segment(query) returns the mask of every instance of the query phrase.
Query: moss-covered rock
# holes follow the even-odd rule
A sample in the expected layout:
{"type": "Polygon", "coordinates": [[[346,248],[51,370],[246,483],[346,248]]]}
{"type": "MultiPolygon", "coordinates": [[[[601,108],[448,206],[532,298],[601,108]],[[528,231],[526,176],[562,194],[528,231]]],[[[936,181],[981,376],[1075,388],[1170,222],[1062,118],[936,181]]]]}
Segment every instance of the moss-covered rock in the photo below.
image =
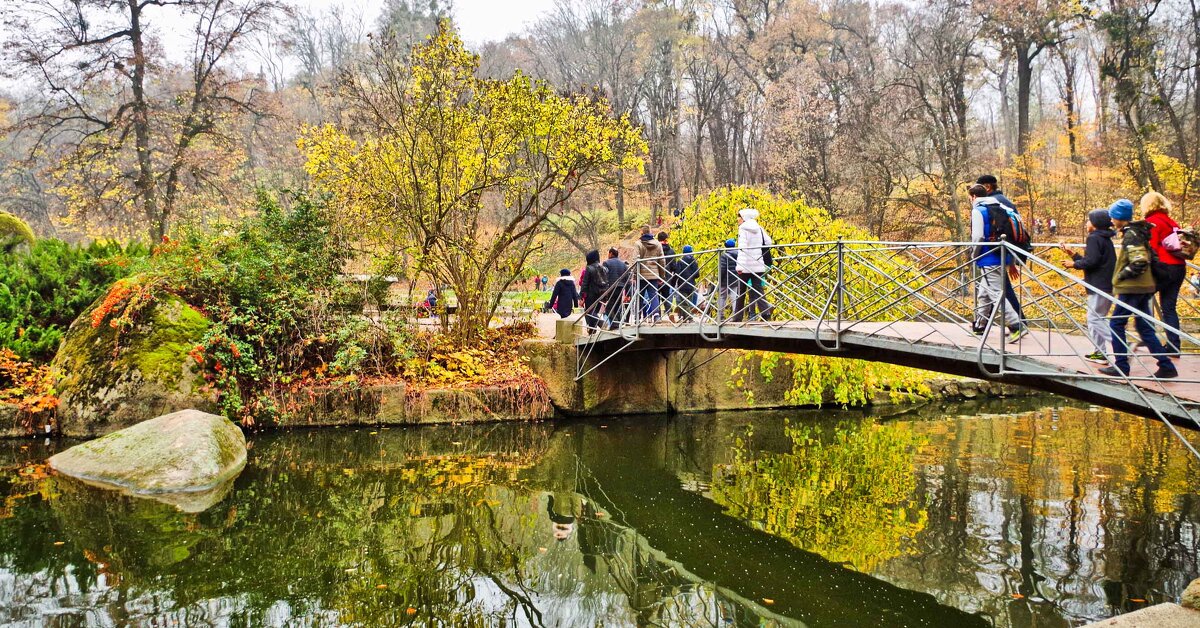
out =
{"type": "Polygon", "coordinates": [[[203,380],[188,353],[197,346],[209,327],[209,322],[203,315],[176,297],[167,296],[147,309],[136,326],[122,335],[118,351],[116,333],[108,324],[93,328],[91,312],[99,305],[95,303],[75,321],[67,333],[52,364],[61,377],[57,388],[60,397],[59,426],[63,434],[78,437],[99,436],[157,416],[188,408],[216,410],[215,394],[202,390],[203,380]]]}
{"type": "Polygon", "coordinates": [[[32,247],[35,242],[35,236],[28,224],[18,217],[8,212],[0,210],[0,251],[11,251],[21,247],[27,248],[32,247]]]}
{"type": "Polygon", "coordinates": [[[240,429],[223,417],[194,410],[184,410],[143,422],[71,448],[50,458],[48,462],[56,472],[96,486],[121,490],[137,496],[147,496],[169,503],[187,511],[203,510],[224,496],[230,484],[246,464],[246,440],[240,429]]]}

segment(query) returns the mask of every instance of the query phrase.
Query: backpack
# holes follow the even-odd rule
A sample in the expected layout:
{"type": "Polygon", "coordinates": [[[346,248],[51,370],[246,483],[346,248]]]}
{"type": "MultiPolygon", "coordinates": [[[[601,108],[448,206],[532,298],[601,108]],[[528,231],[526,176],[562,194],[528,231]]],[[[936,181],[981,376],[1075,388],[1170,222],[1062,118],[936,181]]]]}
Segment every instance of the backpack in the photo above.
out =
{"type": "Polygon", "coordinates": [[[1003,205],[997,202],[985,205],[990,228],[989,241],[999,241],[1002,237],[1025,254],[1016,255],[1018,261],[1023,262],[1029,254],[1032,254],[1033,248],[1030,235],[1019,215],[1015,211],[1011,211],[1003,205]]]}
{"type": "Polygon", "coordinates": [[[1164,238],[1161,243],[1163,248],[1174,257],[1183,260],[1192,260],[1200,249],[1200,236],[1194,230],[1186,230],[1178,227],[1174,227],[1171,233],[1164,238]]]}

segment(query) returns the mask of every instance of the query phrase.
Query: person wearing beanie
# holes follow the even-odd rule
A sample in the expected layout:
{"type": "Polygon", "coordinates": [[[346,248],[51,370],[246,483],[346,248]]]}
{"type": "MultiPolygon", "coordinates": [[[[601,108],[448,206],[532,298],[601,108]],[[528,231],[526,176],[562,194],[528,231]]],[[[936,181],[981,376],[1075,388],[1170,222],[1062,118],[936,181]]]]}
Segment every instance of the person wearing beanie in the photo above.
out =
{"type": "Polygon", "coordinates": [[[1156,287],[1150,267],[1154,255],[1149,243],[1152,229],[1150,223],[1143,221],[1132,222],[1134,204],[1126,199],[1120,199],[1109,206],[1109,214],[1114,227],[1121,237],[1121,246],[1117,252],[1113,278],[1113,294],[1118,299],[1110,324],[1113,352],[1113,365],[1099,370],[1101,374],[1112,376],[1128,376],[1130,372],[1130,356],[1132,352],[1126,341],[1126,329],[1129,318],[1133,317],[1136,331],[1159,365],[1154,374],[1155,378],[1173,378],[1178,376],[1177,370],[1146,316],[1152,312],[1152,302],[1156,287]],[[1133,316],[1137,311],[1141,316],[1133,316]]]}
{"type": "Polygon", "coordinates": [[[569,269],[560,269],[560,275],[555,284],[550,301],[551,307],[559,314],[560,318],[567,318],[571,314],[573,309],[579,305],[579,295],[577,287],[569,269]]]}
{"type": "Polygon", "coordinates": [[[744,318],[770,320],[770,306],[764,295],[765,289],[764,278],[768,269],[764,249],[775,244],[758,222],[759,212],[751,208],[744,208],[738,212],[739,218],[736,270],[740,282],[744,289],[739,289],[733,318],[734,322],[741,322],[744,318]],[[750,298],[747,305],[747,292],[750,298]]]}
{"type": "Polygon", "coordinates": [[[724,319],[727,304],[732,305],[736,301],[740,284],[736,269],[738,256],[736,248],[736,240],[731,238],[725,241],[725,250],[720,252],[718,263],[718,301],[717,316],[719,321],[724,319]]]}
{"type": "Polygon", "coordinates": [[[660,315],[661,299],[661,290],[666,271],[663,259],[663,247],[654,236],[649,225],[643,225],[641,229],[641,235],[637,244],[637,257],[639,261],[637,272],[640,293],[642,316],[653,321],[657,321],[660,315]]]}
{"type": "MultiPolygon", "coordinates": [[[[1171,207],[1170,201],[1158,192],[1151,191],[1140,197],[1139,208],[1143,219],[1152,225],[1150,245],[1155,254],[1151,269],[1156,282],[1158,300],[1163,322],[1170,327],[1178,329],[1180,324],[1177,308],[1179,293],[1186,278],[1187,272],[1186,260],[1176,255],[1164,245],[1164,241],[1181,227],[1169,214],[1171,207]]],[[[1166,334],[1168,354],[1179,356],[1181,348],[1179,333],[1167,330],[1166,334]]]]}
{"type": "Polygon", "coordinates": [[[1112,240],[1116,233],[1112,229],[1112,222],[1107,209],[1100,208],[1089,212],[1085,251],[1081,254],[1064,245],[1059,246],[1072,259],[1064,263],[1064,268],[1084,271],[1084,280],[1089,286],[1087,298],[1087,319],[1088,333],[1095,347],[1095,351],[1085,357],[1093,362],[1109,364],[1105,353],[1111,340],[1111,330],[1107,317],[1112,304],[1108,297],[1111,293],[1113,272],[1116,262],[1116,255],[1112,240]]]}

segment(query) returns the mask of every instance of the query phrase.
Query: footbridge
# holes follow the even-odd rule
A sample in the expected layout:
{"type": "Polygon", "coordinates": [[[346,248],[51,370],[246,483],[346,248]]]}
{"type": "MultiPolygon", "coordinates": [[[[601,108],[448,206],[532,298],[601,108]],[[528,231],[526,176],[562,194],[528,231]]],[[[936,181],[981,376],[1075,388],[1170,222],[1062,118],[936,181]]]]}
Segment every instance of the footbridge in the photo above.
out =
{"type": "MultiPolygon", "coordinates": [[[[1200,455],[1177,428],[1200,429],[1200,313],[1194,288],[1186,282],[1179,303],[1179,326],[1166,325],[1155,312],[1134,311],[1128,325],[1130,374],[1114,377],[1097,372],[1106,365],[1087,358],[1097,350],[1087,332],[1087,283],[1061,267],[1067,256],[1053,247],[1042,245],[1030,257],[1009,243],[997,244],[1006,263],[1017,259],[1020,276],[1011,282],[1020,306],[1006,300],[990,308],[981,308],[975,288],[981,270],[975,265],[980,253],[976,243],[838,241],[773,245],[774,264],[758,283],[720,277],[720,259],[727,249],[706,250],[692,254],[698,268],[693,296],[680,293],[678,281],[658,282],[668,264],[686,256],[635,260],[619,284],[610,286],[600,302],[588,304],[574,329],[573,341],[579,352],[577,380],[625,352],[747,349],[863,359],[1018,384],[1163,421],[1196,456],[1200,455]],[[1172,379],[1155,378],[1156,358],[1135,344],[1138,319],[1162,336],[1179,334],[1182,355],[1173,360],[1180,375],[1172,379]],[[1006,308],[1017,308],[1028,332],[1014,340],[1002,323],[1006,308]],[[973,322],[987,320],[983,333],[976,333],[973,322]]],[[[1103,349],[1111,360],[1112,346],[1103,349]]]]}

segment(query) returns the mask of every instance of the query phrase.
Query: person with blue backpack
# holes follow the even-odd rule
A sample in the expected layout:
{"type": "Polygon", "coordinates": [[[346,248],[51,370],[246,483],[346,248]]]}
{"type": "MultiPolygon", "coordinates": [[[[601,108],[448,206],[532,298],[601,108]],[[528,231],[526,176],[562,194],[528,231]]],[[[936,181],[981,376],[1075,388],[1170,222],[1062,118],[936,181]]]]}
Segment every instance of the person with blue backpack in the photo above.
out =
{"type": "MultiPolygon", "coordinates": [[[[1021,218],[1015,203],[1006,196],[998,187],[998,180],[993,174],[984,174],[977,178],[976,184],[984,186],[988,196],[994,199],[1007,209],[1011,218],[1020,222],[1021,218]]],[[[1020,301],[1011,281],[1005,281],[1004,294],[1009,306],[1015,310],[1020,318],[1024,320],[1023,310],[1020,301]]]]}
{"type": "Polygon", "coordinates": [[[972,332],[981,336],[985,331],[989,320],[994,316],[997,308],[1003,312],[1004,323],[1009,331],[1007,338],[1009,342],[1017,342],[1028,332],[1017,309],[1012,307],[1002,307],[1001,302],[1005,300],[1006,273],[1015,268],[1008,259],[1016,256],[1010,249],[1003,249],[999,244],[983,244],[999,242],[1002,236],[1012,236],[1007,210],[997,199],[989,195],[984,185],[976,184],[968,190],[972,202],[971,219],[971,242],[979,242],[975,262],[980,274],[977,284],[977,293],[975,317],[972,332]]]}

